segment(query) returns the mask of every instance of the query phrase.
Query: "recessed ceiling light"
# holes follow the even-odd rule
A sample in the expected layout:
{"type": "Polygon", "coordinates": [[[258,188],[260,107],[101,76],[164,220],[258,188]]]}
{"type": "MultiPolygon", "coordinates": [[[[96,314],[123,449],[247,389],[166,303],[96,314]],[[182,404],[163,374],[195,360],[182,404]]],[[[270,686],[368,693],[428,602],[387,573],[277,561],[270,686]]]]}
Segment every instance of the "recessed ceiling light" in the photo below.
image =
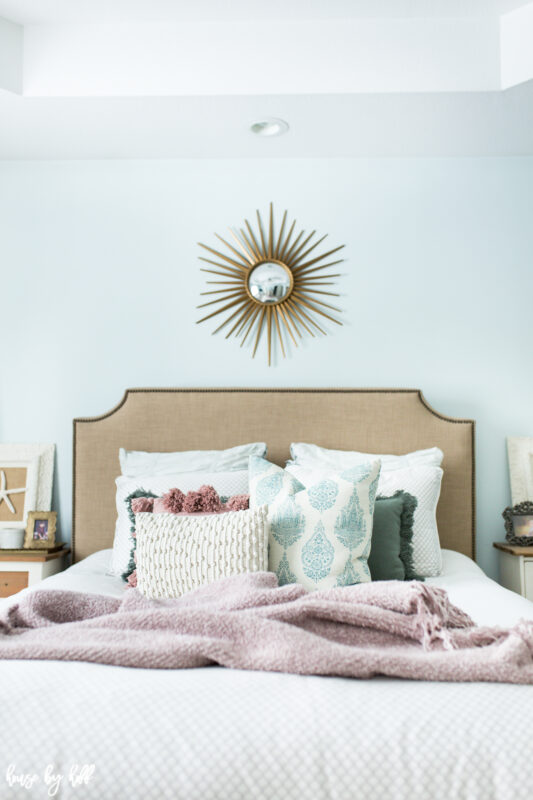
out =
{"type": "Polygon", "coordinates": [[[265,137],[270,137],[282,135],[289,131],[289,126],[287,122],[278,118],[266,118],[251,125],[250,129],[254,134],[265,137]]]}

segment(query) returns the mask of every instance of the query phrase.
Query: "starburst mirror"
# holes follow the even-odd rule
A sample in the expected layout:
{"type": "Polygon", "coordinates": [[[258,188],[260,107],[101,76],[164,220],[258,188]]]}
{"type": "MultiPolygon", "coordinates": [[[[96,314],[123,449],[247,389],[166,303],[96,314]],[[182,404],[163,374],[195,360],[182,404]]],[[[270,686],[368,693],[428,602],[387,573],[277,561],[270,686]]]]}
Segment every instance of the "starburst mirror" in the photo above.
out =
{"type": "Polygon", "coordinates": [[[243,228],[230,231],[234,245],[215,233],[228,252],[221,252],[204,244],[198,243],[212,257],[198,257],[210,267],[202,267],[203,272],[209,273],[208,284],[223,287],[204,291],[201,295],[218,295],[197,307],[220,306],[200,319],[198,323],[212,319],[220,314],[226,314],[225,319],[212,333],[216,333],[232,323],[226,334],[227,339],[233,335],[239,340],[242,347],[249,338],[253,343],[252,358],[256,353],[265,330],[269,364],[273,363],[273,349],[278,345],[284,358],[290,341],[297,348],[299,339],[306,335],[326,334],[324,319],[342,326],[337,316],[342,310],[323,300],[324,296],[339,297],[338,293],[323,288],[335,285],[331,279],[340,277],[340,273],[323,272],[341,263],[344,259],[327,260],[345,246],[341,245],[318,255],[310,255],[325,239],[326,235],[312,242],[316,234],[314,230],[306,236],[304,229],[294,236],[296,221],[287,227],[287,210],[283,215],[279,230],[275,231],[273,205],[270,204],[268,223],[266,228],[258,210],[256,230],[245,219],[243,228]]]}

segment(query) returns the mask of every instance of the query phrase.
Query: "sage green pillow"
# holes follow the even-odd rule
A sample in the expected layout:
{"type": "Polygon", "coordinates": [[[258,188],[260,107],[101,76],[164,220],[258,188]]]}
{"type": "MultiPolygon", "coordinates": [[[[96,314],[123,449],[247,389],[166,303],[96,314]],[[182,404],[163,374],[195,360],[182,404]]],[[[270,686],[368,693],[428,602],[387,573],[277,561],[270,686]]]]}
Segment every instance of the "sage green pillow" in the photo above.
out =
{"type": "Polygon", "coordinates": [[[373,581],[388,580],[408,580],[419,579],[414,570],[412,545],[414,512],[417,505],[417,499],[405,491],[399,490],[391,497],[377,497],[374,508],[373,524],[370,555],[368,559],[368,565],[373,581]]]}

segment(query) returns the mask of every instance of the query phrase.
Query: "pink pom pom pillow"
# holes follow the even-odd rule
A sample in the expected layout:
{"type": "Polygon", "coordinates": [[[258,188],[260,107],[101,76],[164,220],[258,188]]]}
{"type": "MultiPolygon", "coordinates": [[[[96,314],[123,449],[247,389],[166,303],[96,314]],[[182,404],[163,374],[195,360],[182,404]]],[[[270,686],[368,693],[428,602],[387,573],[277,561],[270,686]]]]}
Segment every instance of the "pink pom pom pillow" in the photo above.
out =
{"type": "Polygon", "coordinates": [[[136,490],[125,499],[126,506],[131,525],[130,531],[132,542],[129,562],[127,568],[122,574],[122,578],[127,581],[130,586],[137,587],[136,556],[136,513],[162,513],[183,516],[197,515],[201,516],[236,512],[249,509],[249,495],[239,494],[229,498],[220,497],[213,486],[203,485],[197,490],[190,490],[186,494],[178,488],[171,488],[162,497],[157,497],[151,492],[140,489],[136,490]]]}
{"type": "Polygon", "coordinates": [[[175,511],[180,506],[189,491],[196,491],[203,485],[212,486],[220,497],[227,498],[248,492],[248,469],[224,472],[192,472],[169,475],[146,475],[138,477],[119,476],[116,480],[116,503],[117,517],[113,547],[111,571],[115,576],[120,576],[127,570],[130,559],[132,541],[131,536],[132,521],[129,506],[126,501],[129,496],[150,497],[154,500],[154,506],[152,510],[156,513],[169,513],[167,508],[163,506],[161,498],[172,489],[177,489],[169,500],[175,511]]]}

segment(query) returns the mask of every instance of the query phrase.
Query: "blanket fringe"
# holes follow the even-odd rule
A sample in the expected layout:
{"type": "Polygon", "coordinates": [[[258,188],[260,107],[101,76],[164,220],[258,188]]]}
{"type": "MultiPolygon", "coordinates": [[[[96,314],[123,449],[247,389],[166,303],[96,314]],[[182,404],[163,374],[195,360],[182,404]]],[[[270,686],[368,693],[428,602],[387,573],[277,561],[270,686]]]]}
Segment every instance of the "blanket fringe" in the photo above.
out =
{"type": "Polygon", "coordinates": [[[432,649],[439,643],[447,650],[457,649],[453,634],[453,629],[473,627],[474,623],[467,614],[450,603],[445,592],[435,587],[431,587],[418,582],[412,584],[416,595],[416,610],[421,644],[426,651],[432,649]]]}

